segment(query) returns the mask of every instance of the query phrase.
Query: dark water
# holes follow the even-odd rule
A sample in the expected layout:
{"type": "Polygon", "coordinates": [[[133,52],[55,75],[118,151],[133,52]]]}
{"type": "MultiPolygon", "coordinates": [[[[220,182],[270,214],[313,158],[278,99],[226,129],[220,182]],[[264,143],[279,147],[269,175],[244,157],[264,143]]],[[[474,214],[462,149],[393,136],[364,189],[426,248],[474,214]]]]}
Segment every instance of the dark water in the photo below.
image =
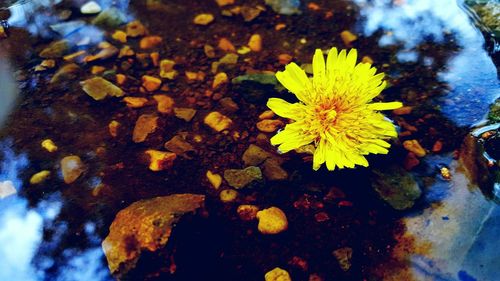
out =
{"type": "MultiPolygon", "coordinates": [[[[288,181],[266,182],[251,189],[241,190],[237,203],[223,203],[204,177],[208,168],[222,174],[225,169],[242,168],[241,156],[250,143],[257,143],[255,125],[258,115],[266,109],[265,100],[280,93],[264,91],[262,99],[250,100],[236,87],[230,85],[215,92],[221,97],[230,97],[239,105],[239,111],[227,114],[237,124],[235,130],[249,136],[236,141],[230,135],[216,134],[204,126],[202,116],[221,107],[216,100],[205,94],[211,89],[211,80],[191,82],[178,78],[166,84],[177,105],[197,108],[197,116],[189,123],[167,116],[160,119],[161,127],[143,144],[132,143],[132,129],[139,115],[156,111],[155,106],[129,110],[118,98],[96,102],[82,92],[78,82],[91,77],[89,65],[82,66],[82,73],[75,79],[48,85],[54,71],[36,72],[32,69],[42,61],[37,54],[52,41],[64,37],[76,44],[88,36],[89,42],[78,49],[93,50],[100,41],[107,40],[112,29],[102,29],[87,23],[94,17],[79,15],[78,8],[82,3],[43,1],[22,2],[11,7],[9,37],[0,41],[0,82],[1,88],[0,121],[0,184],[10,181],[18,193],[0,200],[0,280],[112,280],[101,245],[117,212],[138,200],[178,193],[206,194],[206,216],[188,216],[177,225],[166,250],[144,256],[128,276],[130,280],[263,280],[264,273],[278,266],[287,269],[294,280],[307,280],[315,274],[325,280],[494,280],[500,266],[495,233],[500,223],[497,205],[485,199],[480,191],[468,185],[452,158],[470,127],[484,119],[490,105],[500,94],[495,62],[486,49],[484,37],[458,1],[388,1],[316,1],[320,10],[308,8],[310,1],[302,1],[298,15],[280,15],[268,8],[249,24],[239,16],[225,17],[214,1],[100,1],[102,8],[114,6],[123,12],[128,20],[139,19],[147,26],[151,34],[163,37],[160,57],[180,60],[179,71],[203,71],[209,76],[213,59],[206,58],[202,48],[206,43],[216,47],[219,38],[228,37],[235,46],[246,45],[250,34],[261,33],[264,45],[262,52],[241,56],[238,65],[224,69],[231,78],[256,70],[276,71],[283,69],[276,57],[283,53],[291,54],[296,62],[309,63],[315,48],[346,47],[338,34],[347,29],[360,36],[351,46],[373,59],[376,67],[387,74],[390,85],[381,98],[388,101],[399,100],[413,109],[410,115],[388,114],[402,129],[413,133],[395,140],[390,155],[370,158],[370,169],[312,172],[310,163],[297,154],[283,154],[283,168],[289,172],[288,181]],[[410,211],[396,211],[383,202],[371,187],[371,170],[391,165],[403,165],[406,153],[401,144],[406,139],[417,139],[429,151],[438,140],[444,148],[421,159],[421,164],[412,171],[425,193],[410,211]],[[149,148],[158,149],[178,132],[185,132],[191,142],[199,134],[205,141],[195,144],[195,159],[178,158],[171,170],[154,173],[148,170],[142,152],[149,148]],[[263,236],[258,233],[255,222],[242,222],[236,213],[238,204],[254,204],[261,207],[278,206],[288,215],[289,230],[276,236],[263,236]],[[59,161],[70,154],[80,156],[87,167],[85,173],[73,184],[63,183],[59,161]],[[84,27],[59,35],[47,27],[61,22],[60,13],[66,9],[74,12],[68,20],[84,20],[84,27]],[[353,248],[352,267],[344,272],[331,252],[342,247],[353,248]],[[193,16],[203,12],[216,15],[215,22],[206,27],[192,25],[193,16]],[[29,185],[30,176],[41,170],[52,170],[52,176],[41,185],[29,185]],[[344,200],[329,201],[324,198],[333,186],[347,194],[344,200]],[[60,147],[56,153],[48,153],[40,147],[40,141],[51,138],[60,147]],[[108,134],[108,123],[118,119],[124,128],[115,139],[108,134]],[[167,256],[175,248],[176,274],[167,273],[167,256]],[[453,181],[444,180],[438,171],[441,166],[449,167],[454,174],[453,181]],[[308,262],[307,270],[290,262],[296,256],[308,262]],[[330,219],[320,223],[314,218],[319,213],[326,213],[330,219]],[[277,33],[274,26],[285,23],[287,28],[277,33]]],[[[96,64],[137,78],[156,69],[136,63],[128,71],[122,68],[123,60],[111,59],[96,64]]],[[[260,1],[244,1],[245,6],[266,5],[260,1]]],[[[130,85],[126,92],[137,92],[138,88],[130,85]]],[[[263,144],[268,151],[275,151],[273,147],[263,144]]]]}

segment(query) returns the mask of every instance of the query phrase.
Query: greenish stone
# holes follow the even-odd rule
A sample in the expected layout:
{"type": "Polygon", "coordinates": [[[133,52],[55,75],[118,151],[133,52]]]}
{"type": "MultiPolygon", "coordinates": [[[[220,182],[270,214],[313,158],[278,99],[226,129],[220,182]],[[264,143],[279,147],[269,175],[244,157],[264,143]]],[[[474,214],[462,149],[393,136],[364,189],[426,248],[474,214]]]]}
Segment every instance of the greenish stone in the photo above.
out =
{"type": "Polygon", "coordinates": [[[107,28],[115,28],[126,22],[126,17],[121,11],[116,8],[109,8],[109,9],[102,11],[97,17],[92,20],[92,24],[102,27],[107,28]]]}
{"type": "Polygon", "coordinates": [[[59,58],[61,57],[69,50],[70,46],[68,41],[66,40],[60,40],[52,43],[50,45],[40,52],[39,56],[43,58],[49,59],[50,58],[59,58]]]}
{"type": "Polygon", "coordinates": [[[398,166],[393,166],[386,168],[373,170],[372,186],[377,192],[383,200],[387,202],[392,208],[399,210],[404,210],[413,207],[416,200],[420,197],[422,192],[417,183],[409,172],[398,166]]]}
{"type": "Polygon", "coordinates": [[[250,144],[250,145],[247,149],[243,154],[242,159],[246,167],[247,166],[255,166],[260,164],[266,160],[268,158],[272,156],[271,154],[258,146],[253,144],[250,144]]]}
{"type": "Polygon", "coordinates": [[[246,187],[255,181],[259,181],[263,179],[261,171],[259,167],[251,166],[244,169],[229,169],[224,171],[224,177],[228,184],[236,189],[240,189],[246,187]]]}

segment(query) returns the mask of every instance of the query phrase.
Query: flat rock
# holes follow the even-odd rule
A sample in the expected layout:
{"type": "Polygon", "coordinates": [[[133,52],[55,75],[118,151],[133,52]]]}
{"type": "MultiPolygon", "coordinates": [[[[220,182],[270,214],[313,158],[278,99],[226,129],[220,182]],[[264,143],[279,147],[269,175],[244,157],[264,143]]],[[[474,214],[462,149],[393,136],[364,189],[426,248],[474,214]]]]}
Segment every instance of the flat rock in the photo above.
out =
{"type": "Polygon", "coordinates": [[[229,169],[224,171],[224,177],[228,184],[236,189],[240,189],[245,187],[255,181],[258,181],[263,179],[261,171],[259,167],[251,166],[244,169],[229,169]]]}
{"type": "Polygon", "coordinates": [[[203,195],[187,194],[176,194],[172,195],[143,200],[134,203],[119,212],[116,216],[109,229],[109,234],[102,243],[102,247],[108,262],[108,266],[112,274],[116,276],[122,276],[135,266],[138,259],[143,251],[148,251],[153,252],[165,246],[168,241],[174,226],[180,219],[183,214],[195,212],[199,208],[203,207],[205,198],[203,195]]]}
{"type": "Polygon", "coordinates": [[[46,59],[51,58],[59,58],[61,57],[69,50],[70,46],[68,41],[66,40],[60,40],[52,43],[40,52],[39,56],[46,59]]]}
{"type": "Polygon", "coordinates": [[[81,82],[82,89],[90,96],[95,100],[101,100],[109,96],[114,97],[120,97],[124,95],[124,93],[122,89],[116,86],[112,83],[100,77],[95,77],[81,82]]]}
{"type": "Polygon", "coordinates": [[[250,145],[245,151],[242,156],[243,163],[247,166],[256,166],[262,163],[268,158],[272,156],[271,154],[258,146],[253,144],[250,144],[250,145]]]}

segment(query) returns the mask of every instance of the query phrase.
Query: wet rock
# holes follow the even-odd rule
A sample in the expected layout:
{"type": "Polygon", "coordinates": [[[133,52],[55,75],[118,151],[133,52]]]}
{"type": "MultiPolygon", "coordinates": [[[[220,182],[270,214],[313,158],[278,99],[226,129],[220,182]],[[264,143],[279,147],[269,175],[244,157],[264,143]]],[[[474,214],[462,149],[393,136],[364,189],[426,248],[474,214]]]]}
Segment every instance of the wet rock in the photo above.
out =
{"type": "Polygon", "coordinates": [[[221,186],[222,182],[222,177],[218,174],[214,173],[209,170],[208,170],[206,174],[206,176],[208,180],[213,187],[214,189],[218,189],[221,186]]]}
{"type": "Polygon", "coordinates": [[[372,186],[375,189],[382,199],[395,209],[400,210],[404,210],[412,207],[417,199],[421,196],[421,191],[418,184],[410,173],[398,166],[393,166],[382,169],[373,169],[372,186]]]}
{"type": "Polygon", "coordinates": [[[171,196],[158,197],[146,200],[139,201],[132,204],[118,213],[110,227],[109,234],[102,243],[102,248],[107,259],[109,268],[112,274],[119,277],[127,273],[130,269],[134,268],[138,259],[143,251],[148,251],[153,252],[164,247],[167,243],[174,226],[184,214],[194,212],[198,209],[202,208],[205,200],[204,195],[186,194],[176,194],[171,196]]]}
{"type": "Polygon", "coordinates": [[[269,133],[277,131],[279,129],[285,125],[282,120],[274,120],[266,119],[259,121],[256,125],[258,130],[262,132],[266,132],[269,133]]]}
{"type": "Polygon", "coordinates": [[[277,159],[271,158],[266,160],[265,161],[262,167],[264,176],[267,180],[274,181],[285,180],[289,177],[287,171],[282,168],[280,163],[277,159]]]}
{"type": "Polygon", "coordinates": [[[12,181],[0,181],[0,199],[3,199],[13,195],[17,194],[17,191],[12,181]]]}
{"type": "Polygon", "coordinates": [[[459,160],[464,168],[466,174],[473,184],[476,184],[486,192],[500,200],[500,123],[495,123],[478,128],[477,128],[467,135],[460,149],[459,160]]]}
{"type": "Polygon", "coordinates": [[[236,49],[232,43],[226,38],[221,38],[219,41],[218,48],[224,51],[229,52],[235,52],[236,50],[236,49]]]}
{"type": "Polygon", "coordinates": [[[43,58],[49,59],[50,58],[59,58],[63,57],[65,53],[69,51],[70,47],[69,42],[66,40],[59,40],[61,41],[56,41],[52,43],[47,47],[40,52],[39,56],[43,58]]]}
{"type": "Polygon", "coordinates": [[[250,221],[255,219],[259,210],[259,209],[257,206],[253,205],[239,205],[237,209],[238,216],[243,220],[246,221],[250,221]]]}
{"type": "Polygon", "coordinates": [[[42,183],[50,176],[51,172],[47,170],[43,170],[33,175],[32,176],[29,181],[30,183],[30,184],[34,185],[42,183]]]}
{"type": "Polygon", "coordinates": [[[144,114],[140,116],[136,122],[133,132],[133,141],[136,143],[144,142],[149,134],[153,133],[157,128],[158,126],[158,116],[157,116],[153,114],[144,114]]]}
{"type": "Polygon", "coordinates": [[[164,147],[168,150],[173,152],[178,155],[182,155],[187,158],[189,159],[191,158],[186,155],[186,153],[195,151],[194,147],[188,142],[185,139],[178,135],[177,135],[165,143],[164,147]]]}
{"type": "Polygon", "coordinates": [[[153,98],[157,103],[157,108],[158,112],[165,114],[171,114],[173,111],[174,101],[170,96],[164,95],[154,95],[153,98]]]}
{"type": "Polygon", "coordinates": [[[53,153],[51,152],[56,152],[58,149],[57,145],[50,139],[46,139],[41,142],[42,149],[43,148],[47,151],[53,153]]]}
{"type": "Polygon", "coordinates": [[[216,111],[209,113],[204,119],[204,123],[211,128],[217,132],[220,132],[229,128],[232,124],[232,120],[228,117],[216,111]]]}
{"type": "Polygon", "coordinates": [[[127,105],[127,107],[132,108],[139,108],[143,107],[148,103],[148,99],[147,98],[139,97],[127,97],[123,98],[123,100],[127,105]]]}
{"type": "Polygon", "coordinates": [[[228,82],[228,77],[226,73],[222,72],[217,74],[216,74],[214,78],[213,85],[212,83],[212,88],[215,89],[219,87],[219,86],[228,82]]]}
{"type": "Polygon", "coordinates": [[[248,44],[249,48],[254,52],[260,52],[262,49],[262,39],[261,35],[257,34],[253,34],[250,38],[248,44]]]}
{"type": "Polygon", "coordinates": [[[95,77],[90,79],[80,82],[83,90],[84,91],[95,100],[102,100],[108,96],[113,97],[122,97],[124,94],[123,90],[112,83],[100,77],[95,77]]]}
{"type": "Polygon", "coordinates": [[[246,22],[249,22],[253,20],[259,16],[262,11],[261,9],[256,8],[249,6],[245,5],[241,7],[241,11],[240,11],[242,16],[246,22]]]}
{"type": "Polygon", "coordinates": [[[139,45],[141,49],[150,49],[154,48],[158,46],[162,43],[163,39],[159,36],[147,36],[143,38],[140,41],[139,45]]]}
{"type": "Polygon", "coordinates": [[[272,156],[272,154],[268,152],[256,145],[252,144],[250,144],[248,148],[245,151],[242,156],[242,159],[246,167],[247,166],[255,166],[259,165],[272,156]]]}
{"type": "Polygon", "coordinates": [[[207,13],[203,13],[198,15],[194,18],[193,23],[199,25],[207,25],[214,21],[214,16],[211,14],[207,13]]]}
{"type": "Polygon", "coordinates": [[[127,24],[126,29],[126,33],[128,37],[132,37],[132,38],[144,36],[147,34],[147,30],[145,26],[138,20],[134,20],[127,24]]]}
{"type": "Polygon", "coordinates": [[[419,140],[407,140],[403,142],[403,144],[404,148],[409,151],[414,153],[415,155],[419,157],[423,157],[426,155],[426,151],[425,150],[420,144],[418,141],[419,140]]]}
{"type": "Polygon", "coordinates": [[[255,103],[265,103],[270,95],[270,93],[275,93],[276,91],[280,91],[284,88],[279,85],[274,73],[260,73],[256,74],[251,74],[239,76],[235,78],[231,81],[233,85],[236,92],[241,93],[243,98],[248,102],[255,103]]]}
{"type": "Polygon", "coordinates": [[[228,203],[233,202],[237,199],[238,195],[238,192],[235,190],[231,189],[228,189],[221,191],[219,195],[221,201],[225,203],[228,203]]]}
{"type": "Polygon", "coordinates": [[[239,110],[239,106],[229,97],[227,97],[219,100],[219,102],[221,105],[226,111],[234,113],[235,112],[239,110]]]}
{"type": "Polygon", "coordinates": [[[86,3],[80,8],[80,12],[83,14],[97,14],[101,12],[102,10],[100,5],[94,1],[90,1],[86,3]]]}
{"type": "Polygon", "coordinates": [[[66,81],[70,81],[77,78],[77,77],[80,72],[80,67],[74,63],[70,63],[61,67],[54,75],[51,79],[50,82],[52,84],[57,84],[66,81]]]}
{"type": "Polygon", "coordinates": [[[278,267],[277,267],[272,270],[266,273],[265,276],[265,281],[292,281],[292,280],[288,272],[278,267]]]}
{"type": "Polygon", "coordinates": [[[174,108],[174,113],[177,118],[185,120],[186,122],[190,122],[192,120],[196,113],[196,111],[195,109],[187,108],[174,108]]]}
{"type": "Polygon", "coordinates": [[[340,35],[341,38],[344,43],[344,45],[350,47],[352,43],[356,40],[357,40],[357,35],[354,34],[348,30],[345,30],[341,32],[340,35]]]}
{"type": "Polygon", "coordinates": [[[79,156],[73,155],[69,156],[67,156],[62,159],[60,163],[62,173],[64,181],[66,184],[70,184],[76,181],[82,174],[85,170],[85,167],[82,161],[79,156]]]}
{"type": "Polygon", "coordinates": [[[287,230],[288,224],[287,218],[284,212],[280,209],[276,207],[271,207],[257,212],[256,217],[258,220],[258,229],[262,234],[271,235],[277,234],[287,230]]]}
{"type": "Polygon", "coordinates": [[[289,15],[300,14],[299,5],[300,7],[300,1],[298,0],[265,0],[265,4],[270,5],[274,12],[285,15],[289,15]]]}
{"type": "Polygon", "coordinates": [[[115,28],[126,22],[126,17],[121,11],[116,8],[112,7],[101,12],[97,17],[92,20],[92,24],[102,27],[107,28],[115,28]]]}
{"type": "Polygon", "coordinates": [[[142,85],[147,91],[152,92],[158,90],[161,86],[162,82],[159,78],[147,75],[143,75],[145,76],[142,76],[142,85]]]}
{"type": "Polygon", "coordinates": [[[169,169],[173,166],[173,163],[176,158],[177,157],[175,153],[155,150],[150,149],[150,150],[145,151],[145,155],[149,156],[149,169],[152,171],[156,172],[169,169]]]}
{"type": "Polygon", "coordinates": [[[126,43],[127,41],[127,35],[124,31],[118,30],[114,32],[111,37],[115,40],[121,43],[126,43]]]}
{"type": "Polygon", "coordinates": [[[343,271],[348,271],[351,267],[351,261],[353,252],[352,248],[348,247],[344,247],[336,250],[332,253],[336,258],[339,263],[340,266],[343,271]]]}
{"type": "Polygon", "coordinates": [[[228,183],[231,186],[237,189],[240,189],[246,187],[255,181],[259,181],[263,179],[262,177],[262,173],[259,167],[251,166],[244,169],[229,169],[224,171],[224,178],[228,183]]]}

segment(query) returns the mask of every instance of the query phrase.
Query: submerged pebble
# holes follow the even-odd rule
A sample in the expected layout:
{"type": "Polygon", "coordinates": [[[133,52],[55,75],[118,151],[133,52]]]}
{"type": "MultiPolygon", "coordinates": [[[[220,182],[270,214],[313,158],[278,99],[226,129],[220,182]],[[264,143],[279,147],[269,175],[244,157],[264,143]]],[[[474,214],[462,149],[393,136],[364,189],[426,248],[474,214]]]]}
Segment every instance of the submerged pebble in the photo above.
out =
{"type": "Polygon", "coordinates": [[[43,170],[33,175],[32,176],[29,181],[30,183],[30,184],[34,185],[42,183],[50,176],[51,172],[47,170],[43,170]]]}
{"type": "Polygon", "coordinates": [[[53,152],[57,151],[58,149],[57,145],[50,139],[46,139],[41,142],[41,146],[47,151],[52,153],[53,152]]]}
{"type": "Polygon", "coordinates": [[[280,209],[276,207],[271,207],[257,212],[256,217],[258,220],[258,229],[262,234],[271,235],[280,233],[288,229],[288,223],[287,218],[284,212],[280,209]]]}
{"type": "Polygon", "coordinates": [[[292,280],[288,272],[278,267],[277,267],[272,270],[266,273],[265,276],[265,281],[292,281],[292,280]]]}
{"type": "Polygon", "coordinates": [[[95,100],[99,101],[109,96],[114,97],[120,97],[124,95],[124,93],[122,89],[116,86],[112,83],[103,78],[99,77],[96,77],[80,82],[83,90],[84,91],[95,100]]]}
{"type": "Polygon", "coordinates": [[[251,166],[244,169],[228,169],[224,171],[224,178],[228,183],[231,186],[237,189],[240,189],[246,187],[253,182],[262,180],[262,173],[259,167],[251,166]]]}
{"type": "Polygon", "coordinates": [[[102,11],[101,7],[97,2],[93,1],[90,1],[86,3],[80,8],[80,12],[83,14],[97,14],[101,12],[102,11]]]}
{"type": "Polygon", "coordinates": [[[193,23],[199,25],[207,25],[214,21],[214,16],[211,14],[207,13],[203,13],[198,15],[194,18],[193,23]]]}
{"type": "Polygon", "coordinates": [[[332,253],[336,258],[339,263],[340,266],[343,271],[348,271],[351,267],[351,261],[353,252],[352,248],[348,247],[344,247],[336,250],[332,253]]]}
{"type": "Polygon", "coordinates": [[[150,170],[155,172],[164,170],[169,169],[173,166],[173,162],[176,158],[176,153],[154,150],[150,149],[145,152],[145,154],[149,156],[149,168],[150,170]]]}
{"type": "Polygon", "coordinates": [[[62,159],[60,163],[62,173],[64,181],[66,184],[70,184],[76,181],[81,175],[85,170],[84,164],[83,163],[80,157],[75,155],[70,155],[72,156],[67,156],[62,159]]]}
{"type": "Polygon", "coordinates": [[[209,113],[204,119],[204,123],[211,128],[217,132],[220,132],[227,129],[233,124],[232,120],[228,117],[216,111],[209,113]]]}
{"type": "Polygon", "coordinates": [[[245,151],[242,156],[243,163],[247,166],[255,166],[259,165],[265,161],[268,158],[272,156],[271,154],[260,147],[256,145],[252,144],[250,144],[248,148],[245,151]]]}
{"type": "Polygon", "coordinates": [[[136,122],[133,132],[132,140],[136,143],[144,142],[148,136],[148,135],[152,133],[157,129],[158,125],[158,116],[157,116],[153,114],[144,114],[140,116],[136,122]]]}
{"type": "Polygon", "coordinates": [[[217,189],[221,186],[222,182],[222,177],[218,174],[211,172],[213,171],[208,170],[206,174],[206,176],[208,180],[215,190],[216,189],[217,189]]]}

